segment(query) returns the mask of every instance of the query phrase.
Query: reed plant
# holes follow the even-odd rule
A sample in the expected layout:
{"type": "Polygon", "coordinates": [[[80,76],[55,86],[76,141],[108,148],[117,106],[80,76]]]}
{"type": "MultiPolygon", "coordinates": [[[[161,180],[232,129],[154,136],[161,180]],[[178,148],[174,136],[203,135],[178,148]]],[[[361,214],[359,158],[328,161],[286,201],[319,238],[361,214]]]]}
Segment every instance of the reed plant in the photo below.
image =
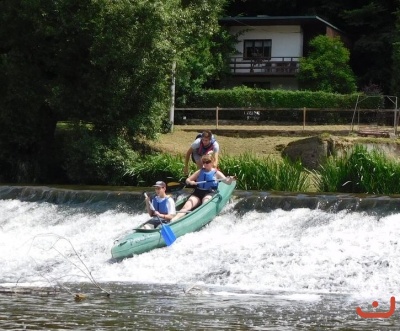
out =
{"type": "MultiPolygon", "coordinates": [[[[365,146],[357,145],[339,155],[331,156],[322,167],[312,172],[306,171],[300,162],[293,163],[287,159],[277,159],[269,156],[265,157],[258,157],[248,153],[237,156],[224,155],[220,157],[219,169],[226,175],[237,176],[237,189],[246,190],[280,191],[297,192],[309,192],[313,191],[337,193],[400,194],[400,163],[388,157],[381,151],[377,149],[367,150],[365,146]]],[[[183,155],[171,155],[162,153],[143,156],[135,163],[127,173],[138,186],[150,186],[157,180],[184,182],[186,177],[183,173],[183,155]]],[[[196,169],[195,165],[190,161],[190,172],[193,173],[196,169]]]]}
{"type": "Polygon", "coordinates": [[[253,156],[248,152],[237,157],[227,156],[222,156],[220,164],[221,170],[224,174],[237,176],[237,188],[245,190],[263,190],[286,191],[296,192],[307,191],[309,188],[309,183],[308,176],[300,162],[293,163],[286,159],[281,160],[269,157],[262,158],[253,156]]]}
{"type": "MultiPolygon", "coordinates": [[[[260,158],[247,153],[235,157],[231,156],[222,156],[220,160],[219,168],[225,175],[236,176],[237,180],[237,188],[245,190],[265,190],[286,191],[299,192],[309,190],[309,182],[307,174],[300,163],[292,163],[286,159],[280,160],[268,157],[260,158]]],[[[139,186],[151,186],[156,180],[173,181],[178,181],[183,182],[186,176],[183,175],[184,155],[152,154],[139,159],[126,175],[131,176],[132,180],[139,186]]],[[[190,161],[190,170],[192,174],[196,169],[194,164],[190,161]]]]}
{"type": "Polygon", "coordinates": [[[397,161],[386,156],[382,151],[375,148],[369,151],[364,146],[356,145],[339,156],[335,156],[329,159],[319,170],[315,172],[315,185],[320,192],[366,193],[371,194],[396,194],[400,193],[400,185],[399,181],[400,175],[400,165],[397,161]]]}
{"type": "Polygon", "coordinates": [[[147,155],[138,160],[132,168],[125,174],[132,177],[137,186],[149,186],[153,185],[155,181],[159,180],[168,181],[181,181],[183,178],[183,164],[181,155],[172,155],[163,153],[161,154],[155,154],[147,155]]]}

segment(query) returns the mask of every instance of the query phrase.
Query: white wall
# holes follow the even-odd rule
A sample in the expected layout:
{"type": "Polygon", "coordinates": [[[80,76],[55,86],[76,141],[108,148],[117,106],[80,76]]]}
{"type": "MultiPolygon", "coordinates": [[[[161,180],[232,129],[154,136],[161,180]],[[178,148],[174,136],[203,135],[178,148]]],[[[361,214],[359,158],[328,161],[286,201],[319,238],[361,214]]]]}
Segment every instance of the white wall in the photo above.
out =
{"type": "Polygon", "coordinates": [[[272,39],[271,57],[302,57],[303,41],[303,35],[300,26],[254,26],[240,27],[234,26],[229,28],[233,35],[241,31],[246,31],[239,36],[240,42],[236,45],[236,49],[242,56],[243,52],[243,40],[254,39],[272,39]]]}

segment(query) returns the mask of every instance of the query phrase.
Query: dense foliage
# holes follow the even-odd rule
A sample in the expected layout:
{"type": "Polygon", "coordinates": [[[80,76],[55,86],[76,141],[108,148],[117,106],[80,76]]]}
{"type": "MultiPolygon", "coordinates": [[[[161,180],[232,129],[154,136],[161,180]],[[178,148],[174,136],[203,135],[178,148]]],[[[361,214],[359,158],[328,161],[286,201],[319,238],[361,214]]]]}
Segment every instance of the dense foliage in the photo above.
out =
{"type": "MultiPolygon", "coordinates": [[[[285,159],[281,160],[277,160],[268,157],[262,158],[257,158],[250,154],[244,154],[236,157],[225,156],[221,158],[219,167],[222,172],[227,175],[236,176],[238,180],[237,188],[247,190],[270,190],[299,192],[308,190],[310,183],[307,174],[302,166],[300,162],[292,163],[285,159]]],[[[150,186],[154,182],[154,178],[162,179],[166,182],[176,183],[183,182],[185,178],[182,178],[183,160],[182,155],[174,156],[163,154],[146,156],[140,163],[133,165],[131,169],[127,174],[137,185],[144,186],[150,186]]],[[[190,163],[192,173],[196,170],[194,163],[190,163]]]]}
{"type": "Polygon", "coordinates": [[[257,158],[248,153],[235,157],[227,157],[221,158],[221,162],[220,167],[222,172],[228,175],[233,175],[238,179],[237,188],[245,190],[273,190],[278,191],[301,192],[307,191],[310,185],[308,176],[300,162],[293,163],[286,159],[278,160],[269,157],[257,158]]]}
{"type": "MultiPolygon", "coordinates": [[[[344,96],[320,92],[316,95],[283,92],[234,89],[230,92],[201,89],[215,87],[226,72],[226,55],[232,51],[233,38],[221,30],[217,23],[227,0],[89,0],[85,1],[71,0],[1,0],[0,8],[0,182],[47,182],[61,179],[76,183],[129,183],[126,173],[142,157],[137,153],[138,138],[151,139],[168,126],[168,114],[171,101],[171,70],[176,65],[177,100],[185,105],[187,95],[193,95],[193,104],[233,107],[354,107],[354,95],[344,96]],[[56,132],[61,120],[68,123],[68,129],[61,135],[56,132]]],[[[359,78],[357,86],[376,86],[387,94],[390,83],[394,91],[398,92],[397,74],[399,61],[398,46],[391,47],[394,40],[399,42],[395,25],[397,2],[386,0],[377,3],[370,0],[355,2],[339,0],[334,2],[286,0],[282,1],[262,0],[256,1],[240,0],[231,2],[226,13],[241,12],[252,15],[320,15],[345,30],[354,42],[350,58],[353,69],[359,78]]],[[[335,86],[344,86],[346,91],[353,91],[348,75],[345,80],[334,81],[335,86]]],[[[364,108],[373,108],[363,103],[364,108]]]]}
{"type": "Polygon", "coordinates": [[[346,94],[350,94],[356,92],[356,79],[349,65],[350,52],[345,47],[339,38],[331,38],[327,36],[320,35],[310,41],[310,53],[305,57],[300,60],[300,67],[297,79],[301,88],[313,91],[321,91],[346,94]]]}
{"type": "MultiPolygon", "coordinates": [[[[253,89],[246,87],[234,87],[236,88],[224,90],[220,89],[216,90],[202,90],[194,94],[190,102],[193,107],[254,107],[277,108],[300,108],[304,107],[313,108],[332,108],[353,109],[356,103],[358,94],[343,94],[323,92],[276,90],[253,89]]],[[[377,97],[366,100],[361,104],[361,108],[369,108],[374,109],[382,102],[382,98],[377,97]]]]}
{"type": "Polygon", "coordinates": [[[381,151],[375,149],[369,152],[365,146],[358,145],[347,151],[342,155],[330,158],[326,164],[316,173],[315,180],[316,186],[319,191],[326,192],[341,192],[358,193],[381,194],[400,194],[400,186],[397,179],[400,175],[400,165],[397,160],[389,158],[381,151]]]}
{"type": "MultiPolygon", "coordinates": [[[[248,153],[243,154],[236,157],[222,155],[219,166],[220,170],[227,175],[237,176],[237,188],[243,190],[306,192],[357,193],[382,194],[400,194],[400,185],[396,179],[400,177],[400,163],[396,160],[388,157],[382,151],[375,149],[369,150],[361,145],[357,145],[344,151],[343,154],[330,156],[320,168],[311,172],[305,169],[300,162],[293,163],[286,159],[276,159],[269,157],[260,158],[248,153]]],[[[182,155],[174,156],[164,154],[150,155],[146,157],[139,163],[132,165],[131,170],[126,175],[138,186],[151,186],[155,177],[173,183],[185,182],[182,177],[183,159],[182,155]]],[[[194,164],[190,163],[193,171],[195,170],[194,164]]]]}
{"type": "MultiPolygon", "coordinates": [[[[2,0],[0,4],[0,133],[0,181],[42,182],[50,179],[54,166],[56,123],[61,120],[73,123],[71,130],[87,130],[86,135],[98,148],[84,148],[86,144],[78,144],[73,148],[78,154],[73,159],[85,158],[96,159],[99,150],[115,149],[116,137],[141,137],[154,138],[168,119],[171,96],[170,90],[172,65],[179,60],[178,68],[185,72],[197,61],[197,68],[192,75],[182,74],[180,81],[184,87],[196,76],[198,81],[194,86],[201,86],[219,66],[210,54],[215,51],[216,44],[212,41],[220,35],[217,19],[225,0],[193,1],[125,0],[120,1],[102,0],[79,1],[75,0],[40,0],[36,1],[20,0],[2,0]]],[[[62,164],[64,156],[71,160],[71,155],[58,156],[62,164]]]]}
{"type": "Polygon", "coordinates": [[[216,87],[221,78],[225,76],[229,71],[229,56],[234,51],[235,38],[219,26],[218,20],[221,16],[221,9],[225,0],[211,0],[205,1],[189,1],[181,16],[177,17],[179,29],[176,34],[182,38],[179,48],[179,56],[174,57],[177,61],[176,78],[176,96],[177,102],[185,103],[187,96],[204,88],[216,87]]]}
{"type": "Polygon", "coordinates": [[[394,34],[393,50],[392,57],[392,67],[391,86],[391,90],[393,95],[400,95],[400,7],[396,12],[396,26],[394,34]]]}

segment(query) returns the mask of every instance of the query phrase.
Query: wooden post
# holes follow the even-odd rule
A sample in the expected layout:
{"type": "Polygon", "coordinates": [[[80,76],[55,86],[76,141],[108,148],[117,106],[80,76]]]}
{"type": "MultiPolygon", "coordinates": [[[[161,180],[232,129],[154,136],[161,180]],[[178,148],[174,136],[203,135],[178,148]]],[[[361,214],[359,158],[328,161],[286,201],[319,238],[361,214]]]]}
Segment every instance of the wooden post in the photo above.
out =
{"type": "Polygon", "coordinates": [[[176,61],[174,61],[172,65],[171,76],[171,95],[170,114],[170,125],[171,123],[170,132],[172,133],[174,129],[174,120],[175,100],[175,83],[176,65],[176,61]]]}
{"type": "Polygon", "coordinates": [[[217,105],[216,110],[216,129],[218,129],[218,122],[219,112],[219,108],[217,105]]]}
{"type": "Polygon", "coordinates": [[[306,115],[306,107],[304,107],[303,110],[303,130],[305,130],[306,115]]]}
{"type": "Polygon", "coordinates": [[[398,127],[399,116],[398,111],[397,98],[396,96],[395,102],[394,119],[394,135],[397,135],[398,127]]]}

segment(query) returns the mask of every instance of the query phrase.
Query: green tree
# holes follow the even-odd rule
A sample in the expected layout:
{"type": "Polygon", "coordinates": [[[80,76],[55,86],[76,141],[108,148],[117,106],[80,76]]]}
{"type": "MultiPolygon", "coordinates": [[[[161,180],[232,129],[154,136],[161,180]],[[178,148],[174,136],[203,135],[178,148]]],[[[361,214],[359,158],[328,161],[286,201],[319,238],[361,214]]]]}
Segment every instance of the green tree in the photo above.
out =
{"type": "Polygon", "coordinates": [[[395,42],[393,45],[393,53],[392,57],[393,65],[393,69],[392,84],[391,88],[393,95],[397,96],[400,95],[400,42],[395,42]]]}
{"type": "Polygon", "coordinates": [[[393,47],[392,58],[392,73],[391,87],[392,95],[400,95],[400,7],[396,12],[396,28],[394,34],[394,41],[392,47],[393,47]]]}
{"type": "Polygon", "coordinates": [[[213,0],[207,1],[195,0],[185,2],[182,11],[177,19],[181,37],[177,61],[177,70],[176,91],[178,102],[182,105],[187,100],[187,96],[203,88],[212,87],[216,87],[218,83],[229,71],[229,55],[234,51],[235,37],[220,27],[218,20],[221,16],[224,5],[227,1],[225,0],[213,0]]]}
{"type": "Polygon", "coordinates": [[[326,36],[320,35],[310,41],[311,50],[307,58],[300,59],[300,67],[298,77],[299,83],[302,89],[314,91],[320,91],[340,93],[351,93],[356,91],[356,82],[355,77],[349,65],[349,52],[344,46],[339,38],[331,38],[326,36]]]}
{"type": "Polygon", "coordinates": [[[208,50],[213,44],[207,42],[216,34],[217,28],[216,12],[222,7],[224,0],[194,1],[165,0],[83,0],[2,0],[0,4],[0,171],[3,180],[28,181],[43,181],[49,174],[49,170],[54,162],[53,149],[57,122],[61,120],[76,123],[90,123],[90,128],[96,135],[111,136],[115,135],[154,138],[168,115],[170,100],[170,85],[171,66],[174,61],[182,61],[184,69],[189,57],[185,54],[198,54],[199,81],[204,82],[211,74],[208,50]],[[202,45],[206,47],[205,56],[201,55],[202,45]]]}
{"type": "Polygon", "coordinates": [[[352,3],[351,7],[340,12],[340,16],[344,22],[343,29],[348,32],[351,37],[353,44],[350,62],[353,69],[358,78],[358,85],[361,89],[365,86],[372,85],[379,85],[385,94],[390,94],[390,88],[391,78],[393,74],[392,69],[392,57],[396,18],[394,14],[399,5],[399,1],[387,0],[377,1],[370,0],[352,3]]]}
{"type": "Polygon", "coordinates": [[[51,0],[3,0],[0,9],[0,77],[4,78],[1,91],[0,112],[0,166],[10,179],[30,181],[41,180],[48,175],[47,168],[52,162],[52,148],[57,120],[91,123],[92,130],[108,135],[124,132],[133,135],[142,135],[153,138],[159,130],[161,121],[165,116],[169,98],[167,78],[174,48],[170,31],[172,25],[170,18],[177,5],[177,1],[120,1],[96,0],[90,1],[68,0],[55,1],[51,0]]]}

